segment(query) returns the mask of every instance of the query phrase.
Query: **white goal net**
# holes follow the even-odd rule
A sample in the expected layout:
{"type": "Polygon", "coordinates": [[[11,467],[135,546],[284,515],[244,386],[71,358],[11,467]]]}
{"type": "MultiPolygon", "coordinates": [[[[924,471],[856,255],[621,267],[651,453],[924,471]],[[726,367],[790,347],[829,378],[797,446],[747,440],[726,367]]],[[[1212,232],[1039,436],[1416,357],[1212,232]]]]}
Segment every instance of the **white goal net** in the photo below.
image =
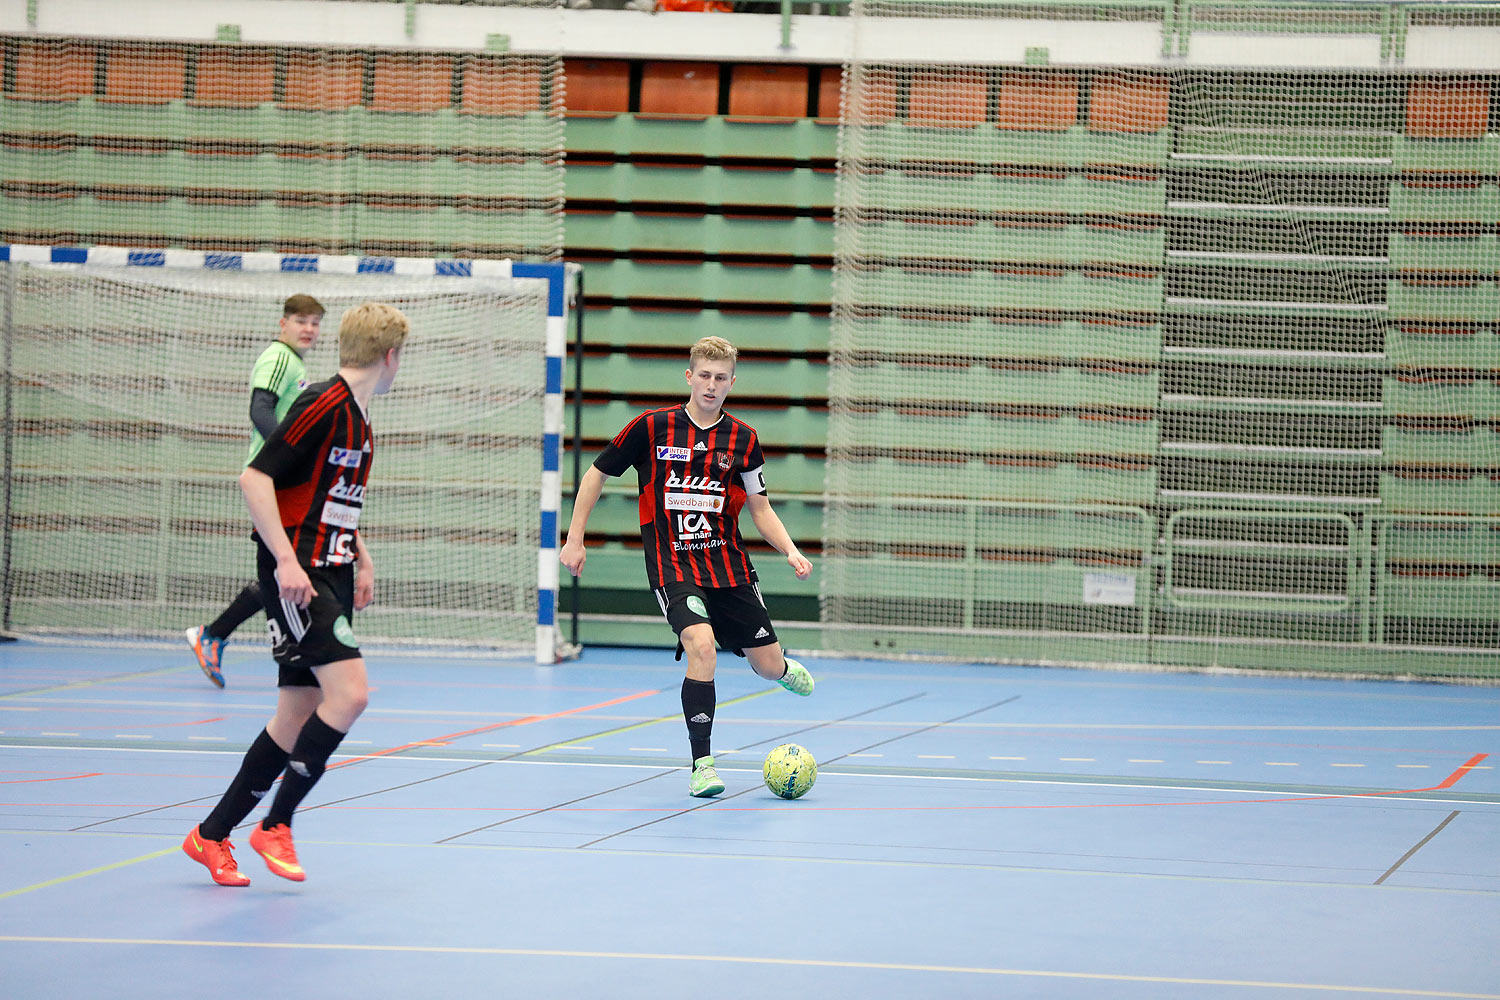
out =
{"type": "Polygon", "coordinates": [[[249,519],[235,478],[248,457],[250,373],[257,356],[274,339],[284,299],[299,292],[313,295],[327,308],[320,339],[305,358],[309,383],[330,378],[338,368],[338,320],[347,307],[371,299],[392,303],[406,312],[413,326],[395,387],[370,408],[377,452],[362,531],[376,563],[376,601],[355,623],[362,641],[533,649],[536,638],[547,282],[504,278],[504,261],[472,268],[497,275],[365,273],[254,270],[247,255],[243,269],[0,262],[7,386],[4,402],[4,629],[13,632],[164,636],[212,619],[255,573],[249,519]]]}

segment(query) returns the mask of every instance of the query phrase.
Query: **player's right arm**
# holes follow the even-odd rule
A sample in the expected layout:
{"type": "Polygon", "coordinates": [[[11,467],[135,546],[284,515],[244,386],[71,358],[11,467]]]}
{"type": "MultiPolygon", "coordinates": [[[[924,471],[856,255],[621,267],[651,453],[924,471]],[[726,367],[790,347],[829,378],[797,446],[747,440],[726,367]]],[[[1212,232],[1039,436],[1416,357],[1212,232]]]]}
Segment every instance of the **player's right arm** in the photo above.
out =
{"type": "Polygon", "coordinates": [[[646,448],[648,441],[646,414],[642,414],[621,430],[584,474],[578,486],[566,539],[560,553],[560,560],[574,577],[580,574],[586,558],[584,538],[587,521],[602,492],[606,477],[619,475],[634,464],[636,457],[646,448]]]}
{"type": "Polygon", "coordinates": [[[573,576],[579,576],[586,559],[584,540],[587,521],[601,494],[606,477],[596,466],[590,465],[581,479],[576,494],[566,540],[560,552],[560,560],[573,576]]]}
{"type": "Polygon", "coordinates": [[[274,482],[270,476],[256,468],[247,466],[241,473],[239,480],[253,524],[259,536],[277,562],[276,575],[281,596],[301,607],[307,607],[310,602],[313,588],[307,573],[298,562],[295,551],[282,524],[276,497],[274,482]]]}
{"type": "Polygon", "coordinates": [[[288,440],[287,431],[318,397],[318,391],[309,388],[293,404],[284,423],[277,426],[256,455],[241,473],[239,480],[257,534],[277,562],[276,574],[280,596],[304,608],[310,603],[313,588],[305,569],[299,563],[296,552],[284,527],[276,494],[276,479],[295,469],[306,469],[321,436],[310,432],[311,428],[302,428],[295,443],[288,440]]]}

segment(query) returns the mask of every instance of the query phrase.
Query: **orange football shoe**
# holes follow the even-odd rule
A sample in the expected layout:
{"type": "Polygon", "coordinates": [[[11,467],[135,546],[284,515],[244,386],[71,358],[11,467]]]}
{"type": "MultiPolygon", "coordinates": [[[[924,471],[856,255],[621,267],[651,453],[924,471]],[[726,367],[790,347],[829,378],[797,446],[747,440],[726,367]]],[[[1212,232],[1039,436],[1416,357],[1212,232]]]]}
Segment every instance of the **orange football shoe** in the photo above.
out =
{"type": "Polygon", "coordinates": [[[181,848],[189,857],[207,867],[214,881],[219,885],[232,886],[249,886],[251,879],[239,871],[231,850],[233,846],[227,838],[221,841],[210,840],[201,836],[199,829],[196,825],[185,838],[181,848]]]}
{"type": "Polygon", "coordinates": [[[298,861],[292,839],[290,827],[286,824],[277,824],[267,831],[258,823],[252,830],[249,839],[250,846],[261,855],[272,873],[287,879],[300,882],[305,880],[305,873],[298,861]]]}

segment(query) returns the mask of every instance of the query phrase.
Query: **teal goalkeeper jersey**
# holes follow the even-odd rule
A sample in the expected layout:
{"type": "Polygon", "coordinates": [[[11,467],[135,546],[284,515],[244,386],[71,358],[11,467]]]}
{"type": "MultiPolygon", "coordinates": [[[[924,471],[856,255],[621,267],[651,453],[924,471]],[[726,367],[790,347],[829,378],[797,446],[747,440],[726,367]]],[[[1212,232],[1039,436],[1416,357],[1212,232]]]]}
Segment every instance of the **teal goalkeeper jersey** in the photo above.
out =
{"type": "MultiPolygon", "coordinates": [[[[279,339],[265,349],[255,363],[250,390],[264,389],[276,395],[275,417],[278,423],[282,421],[296,399],[307,386],[304,362],[298,353],[279,339]]],[[[252,422],[251,444],[246,464],[256,456],[265,441],[252,422]]]]}

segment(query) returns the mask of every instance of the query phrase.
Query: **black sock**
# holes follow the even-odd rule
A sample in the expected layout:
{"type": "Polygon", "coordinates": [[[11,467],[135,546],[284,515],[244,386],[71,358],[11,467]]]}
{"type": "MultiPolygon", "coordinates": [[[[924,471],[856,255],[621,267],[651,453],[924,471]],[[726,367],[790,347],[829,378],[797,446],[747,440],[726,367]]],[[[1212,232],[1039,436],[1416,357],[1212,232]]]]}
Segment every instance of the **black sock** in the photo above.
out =
{"type": "Polygon", "coordinates": [[[252,811],[287,765],[288,754],[278,746],[266,731],[262,730],[243,758],[239,771],[222,798],[209,815],[200,825],[200,836],[212,840],[222,840],[252,811]]]}
{"type": "Polygon", "coordinates": [[[252,582],[243,588],[223,612],[205,628],[208,634],[221,639],[228,639],[237,628],[258,611],[263,610],[262,594],[258,583],[252,582]]]}
{"type": "Polygon", "coordinates": [[[714,681],[704,682],[685,678],[681,690],[683,712],[688,731],[693,761],[711,754],[711,734],[713,717],[716,706],[716,694],[714,681]]]}
{"type": "Polygon", "coordinates": [[[288,759],[282,781],[267,816],[261,824],[265,830],[279,824],[290,824],[294,811],[325,771],[327,762],[346,734],[329,726],[315,712],[304,726],[288,759]]]}

